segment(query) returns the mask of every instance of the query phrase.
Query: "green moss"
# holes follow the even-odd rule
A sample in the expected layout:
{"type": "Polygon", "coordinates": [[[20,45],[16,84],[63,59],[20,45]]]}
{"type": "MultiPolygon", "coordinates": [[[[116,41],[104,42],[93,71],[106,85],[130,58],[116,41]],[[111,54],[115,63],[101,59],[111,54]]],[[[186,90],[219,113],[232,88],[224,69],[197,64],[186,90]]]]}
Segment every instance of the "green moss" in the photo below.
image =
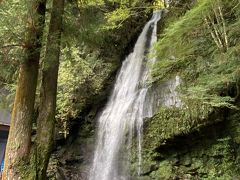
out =
{"type": "Polygon", "coordinates": [[[200,109],[197,105],[194,109],[194,105],[192,103],[191,109],[182,107],[180,108],[170,108],[164,107],[160,108],[159,112],[152,118],[148,120],[147,121],[146,129],[145,134],[145,139],[144,143],[148,148],[151,147],[155,147],[159,145],[165,141],[165,140],[170,139],[177,135],[186,134],[192,131],[202,125],[207,123],[206,117],[207,117],[209,113],[209,109],[205,108],[200,109]]]}
{"type": "Polygon", "coordinates": [[[150,175],[151,178],[154,179],[160,179],[158,178],[165,179],[169,179],[172,175],[172,167],[170,163],[171,162],[164,160],[166,161],[163,161],[161,162],[157,171],[153,171],[150,175]]]}
{"type": "MultiPolygon", "coordinates": [[[[197,2],[195,6],[180,17],[172,15],[178,19],[171,22],[164,31],[161,38],[156,45],[156,56],[158,57],[158,61],[154,66],[153,71],[154,81],[159,82],[165,79],[168,79],[176,75],[180,75],[182,82],[180,90],[183,101],[197,101],[201,104],[206,104],[213,107],[227,107],[234,108],[233,103],[234,98],[229,97],[229,89],[237,84],[239,80],[239,56],[237,55],[240,47],[238,41],[234,40],[238,35],[240,31],[236,29],[235,25],[239,23],[239,14],[240,8],[237,1],[232,0],[230,4],[227,0],[212,1],[210,0],[202,0],[197,2]],[[216,20],[221,15],[217,16],[214,13],[219,6],[223,15],[223,21],[226,25],[227,30],[226,37],[229,41],[227,49],[224,51],[217,46],[211,34],[212,30],[207,27],[206,18],[211,18],[216,20]]],[[[222,33],[223,27],[216,23],[215,25],[221,33],[221,39],[223,35],[222,33]]]]}
{"type": "MultiPolygon", "coordinates": [[[[240,7],[237,1],[218,0],[220,1],[199,0],[193,8],[189,10],[185,9],[175,13],[170,10],[167,16],[163,32],[159,41],[156,45],[156,53],[158,60],[153,70],[154,82],[159,83],[176,75],[181,76],[182,82],[178,90],[182,104],[181,108],[171,108],[161,107],[156,115],[150,119],[146,120],[144,132],[144,141],[143,156],[145,169],[150,169],[154,164],[154,168],[149,173],[154,179],[172,179],[176,178],[183,179],[238,179],[240,175],[239,163],[240,149],[240,112],[233,110],[226,111],[226,109],[238,109],[239,105],[239,46],[239,41],[237,41],[240,31],[236,28],[239,23],[240,7]],[[213,18],[219,18],[213,13],[217,6],[221,8],[227,28],[227,37],[229,41],[228,48],[224,50],[220,48],[218,48],[211,36],[211,30],[207,28],[205,20],[207,14],[213,18]]],[[[222,31],[222,27],[218,24],[218,28],[222,31]]]]}
{"type": "Polygon", "coordinates": [[[18,162],[16,166],[17,167],[17,171],[20,175],[21,178],[25,180],[25,179],[28,180],[32,180],[36,179],[36,165],[33,157],[32,155],[31,159],[26,159],[28,158],[21,160],[23,161],[18,162]]]}
{"type": "Polygon", "coordinates": [[[240,175],[239,165],[240,147],[236,140],[239,136],[240,122],[238,117],[240,113],[238,112],[231,111],[230,115],[225,121],[218,121],[213,124],[205,124],[201,126],[194,125],[196,126],[188,131],[176,131],[176,134],[170,132],[168,136],[164,136],[153,128],[162,129],[166,131],[170,129],[177,129],[170,123],[174,123],[171,118],[181,117],[178,113],[174,115],[166,116],[166,120],[162,119],[156,119],[160,117],[159,115],[148,121],[160,121],[154,127],[149,122],[145,132],[152,132],[150,137],[146,135],[144,141],[143,164],[145,169],[148,169],[149,176],[153,179],[171,179],[175,178],[186,179],[227,179],[238,178],[240,175]],[[167,139],[171,136],[171,140],[167,139]],[[153,145],[151,140],[146,138],[151,138],[153,145]],[[170,121],[167,123],[167,119],[170,121]],[[166,125],[162,125],[166,123],[166,125]]]}

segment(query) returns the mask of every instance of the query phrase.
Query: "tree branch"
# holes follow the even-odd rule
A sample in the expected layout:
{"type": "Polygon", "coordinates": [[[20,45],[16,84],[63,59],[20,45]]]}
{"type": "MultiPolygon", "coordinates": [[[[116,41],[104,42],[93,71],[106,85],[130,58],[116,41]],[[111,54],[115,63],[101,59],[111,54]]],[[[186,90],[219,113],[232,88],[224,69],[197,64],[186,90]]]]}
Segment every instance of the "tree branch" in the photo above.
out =
{"type": "Polygon", "coordinates": [[[10,47],[23,47],[23,45],[21,44],[10,44],[8,45],[0,46],[0,49],[2,49],[10,47]]]}
{"type": "Polygon", "coordinates": [[[228,43],[228,39],[226,30],[226,26],[222,11],[220,6],[218,7],[219,11],[220,17],[222,21],[223,29],[223,33],[226,47],[226,50],[228,50],[229,44],[228,43]]]}

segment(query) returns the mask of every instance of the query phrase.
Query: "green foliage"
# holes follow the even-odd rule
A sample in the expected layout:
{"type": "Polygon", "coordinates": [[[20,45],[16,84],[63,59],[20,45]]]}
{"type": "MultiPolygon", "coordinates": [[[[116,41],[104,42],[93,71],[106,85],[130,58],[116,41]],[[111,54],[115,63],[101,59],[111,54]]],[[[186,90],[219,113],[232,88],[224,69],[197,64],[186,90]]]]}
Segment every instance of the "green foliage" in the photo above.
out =
{"type": "Polygon", "coordinates": [[[16,77],[17,71],[16,71],[20,60],[22,59],[22,48],[24,40],[24,33],[25,27],[26,13],[27,9],[26,4],[24,1],[20,1],[10,0],[9,1],[5,1],[1,3],[0,10],[0,16],[3,17],[8,17],[6,18],[1,18],[0,21],[1,26],[0,27],[0,72],[1,70],[0,77],[0,81],[3,82],[7,83],[12,82],[14,81],[16,77]]]}
{"type": "Polygon", "coordinates": [[[217,109],[224,107],[231,109],[236,109],[236,104],[235,100],[239,97],[239,46],[239,18],[240,7],[238,1],[234,1],[221,0],[217,1],[205,0],[199,0],[193,8],[187,11],[182,10],[174,11],[176,7],[170,7],[170,11],[164,23],[164,27],[166,27],[160,35],[160,39],[155,46],[158,62],[154,65],[153,74],[153,82],[162,84],[161,83],[177,75],[181,77],[181,84],[178,90],[182,105],[180,108],[175,107],[171,108],[161,107],[156,115],[146,121],[146,125],[144,133],[143,164],[150,167],[155,166],[150,175],[154,179],[168,179],[172,178],[189,179],[230,179],[239,177],[239,169],[237,166],[239,159],[239,120],[238,115],[230,118],[227,121],[228,126],[222,125],[224,128],[220,130],[211,130],[205,132],[205,135],[200,132],[202,128],[208,128],[208,125],[221,121],[221,115],[214,116],[213,112],[217,109]],[[212,35],[214,31],[214,26],[216,26],[221,42],[225,43],[223,39],[227,37],[228,42],[225,49],[219,48],[212,35]],[[181,137],[190,137],[187,147],[179,147],[175,144],[181,145],[181,137]],[[210,29],[206,22],[206,17],[215,20],[210,29]],[[226,24],[226,37],[224,34],[224,27],[219,25],[218,21],[226,24]],[[200,139],[190,139],[197,134],[200,139]],[[223,15],[223,20],[220,20],[220,10],[223,15]],[[179,140],[180,142],[175,142],[174,139],[179,140]],[[226,132],[221,131],[226,128],[226,132]]]}
{"type": "Polygon", "coordinates": [[[129,8],[125,6],[121,6],[121,7],[111,12],[105,13],[105,17],[107,21],[107,25],[105,25],[104,24],[103,29],[107,30],[110,29],[118,28],[121,27],[123,22],[128,19],[131,15],[130,9],[129,8]]]}
{"type": "Polygon", "coordinates": [[[154,148],[153,149],[158,146],[162,143],[164,143],[165,140],[173,138],[175,136],[183,134],[187,134],[193,130],[198,128],[206,123],[206,119],[211,109],[209,105],[199,106],[199,104],[197,100],[195,101],[188,101],[188,104],[183,106],[180,108],[172,108],[162,107],[156,115],[147,122],[147,129],[145,134],[145,138],[146,142],[144,143],[149,150],[150,147],[154,148]],[[151,139],[151,141],[148,140],[151,139]]]}
{"type": "Polygon", "coordinates": [[[234,177],[238,178],[240,174],[239,167],[238,168],[240,154],[239,153],[239,134],[240,130],[239,111],[233,111],[227,120],[227,123],[217,124],[210,126],[206,126],[206,122],[210,123],[213,120],[198,119],[193,125],[189,117],[183,115],[180,109],[164,109],[162,108],[159,114],[148,120],[143,143],[144,147],[143,150],[143,169],[147,169],[149,176],[153,179],[171,179],[175,177],[182,179],[231,179],[234,177]],[[186,117],[188,119],[181,120],[186,117]]]}
{"type": "Polygon", "coordinates": [[[104,16],[103,12],[100,11],[97,6],[86,6],[80,7],[79,8],[77,4],[71,3],[73,4],[67,4],[65,7],[65,12],[63,22],[64,29],[63,36],[63,45],[66,46],[66,45],[70,46],[72,42],[74,44],[76,44],[77,43],[80,47],[84,43],[85,46],[87,46],[92,49],[97,49],[101,47],[104,42],[106,37],[105,33],[99,31],[100,27],[104,22],[104,16]]]}
{"type": "Polygon", "coordinates": [[[154,5],[154,9],[159,10],[160,9],[164,9],[165,7],[165,5],[164,0],[155,0],[153,4],[154,5]]]}
{"type": "Polygon", "coordinates": [[[118,1],[120,2],[114,1],[116,4],[117,2],[119,7],[112,11],[109,11],[104,14],[106,22],[101,29],[104,30],[109,30],[117,28],[120,28],[123,24],[126,21],[130,18],[136,17],[140,15],[142,14],[140,13],[148,13],[153,10],[157,10],[162,9],[164,8],[164,4],[163,1],[159,0],[155,0],[151,5],[151,3],[147,3],[147,1],[141,1],[137,0],[131,1],[126,0],[128,1],[118,1]]]}
{"type": "Polygon", "coordinates": [[[23,58],[23,48],[22,48],[24,40],[25,34],[25,23],[27,18],[26,15],[27,9],[27,5],[25,1],[8,0],[10,1],[5,1],[1,2],[0,11],[0,16],[3,18],[0,18],[0,77],[0,107],[6,109],[10,110],[13,103],[15,88],[15,82],[17,78],[18,72],[19,63],[23,58]]]}
{"type": "Polygon", "coordinates": [[[162,161],[160,164],[160,165],[157,171],[153,171],[150,176],[152,180],[153,179],[167,179],[171,178],[172,172],[172,170],[173,172],[172,167],[169,161],[162,161]]]}
{"type": "Polygon", "coordinates": [[[83,7],[81,4],[72,3],[66,5],[66,10],[64,20],[63,46],[68,45],[68,46],[72,43],[76,44],[80,46],[84,45],[90,50],[95,51],[95,50],[100,52],[101,56],[110,57],[115,60],[115,57],[124,55],[118,53],[123,50],[121,48],[126,48],[126,44],[130,42],[125,39],[130,37],[134,32],[139,30],[140,26],[145,22],[141,22],[140,19],[146,20],[146,14],[145,10],[133,9],[138,7],[140,4],[144,6],[148,4],[143,1],[137,0],[138,4],[133,3],[129,8],[124,2],[112,1],[106,1],[102,4],[97,6],[93,3],[87,4],[84,0],[85,4],[83,7]],[[134,24],[139,24],[139,27],[134,24]]]}
{"type": "Polygon", "coordinates": [[[180,94],[182,94],[183,102],[189,99],[199,101],[199,104],[207,104],[213,107],[224,107],[235,108],[233,105],[234,100],[228,94],[229,89],[234,86],[238,86],[239,72],[240,63],[238,54],[239,50],[239,44],[235,39],[239,33],[239,28],[236,27],[239,22],[239,4],[236,0],[230,2],[225,0],[214,1],[206,0],[202,0],[197,2],[193,9],[189,10],[185,15],[176,19],[164,32],[161,38],[156,45],[156,55],[159,60],[155,65],[153,71],[154,82],[160,82],[165,79],[166,79],[179,74],[183,82],[180,89],[180,94]],[[227,38],[229,44],[226,51],[223,52],[217,45],[213,37],[214,30],[218,31],[219,38],[227,38]],[[226,36],[224,36],[223,27],[218,25],[216,21],[220,21],[220,15],[216,13],[216,9],[223,13],[223,18],[222,23],[226,24],[226,36]],[[205,19],[208,17],[214,19],[216,24],[211,24],[215,28],[209,29],[205,19]]]}
{"type": "Polygon", "coordinates": [[[105,11],[104,16],[105,22],[100,29],[101,30],[105,31],[108,30],[118,29],[118,28],[122,27],[123,23],[131,18],[135,18],[139,16],[141,16],[141,14],[146,14],[152,11],[153,10],[159,9],[163,9],[164,6],[162,1],[160,0],[152,1],[154,2],[150,3],[148,1],[134,0],[130,0],[132,1],[126,0],[127,1],[120,0],[122,1],[109,1],[108,3],[112,2],[113,7],[115,7],[114,10],[106,10],[106,13],[105,11]]]}
{"type": "Polygon", "coordinates": [[[14,93],[16,88],[15,85],[16,84],[0,84],[0,109],[6,109],[8,110],[12,109],[13,104],[14,100],[15,93],[14,93]]]}
{"type": "Polygon", "coordinates": [[[105,62],[99,58],[97,53],[92,53],[87,51],[86,47],[80,48],[76,46],[66,47],[67,48],[62,49],[62,61],[60,65],[59,74],[58,86],[57,107],[58,114],[57,115],[58,119],[63,122],[71,118],[75,118],[81,113],[88,103],[89,99],[99,94],[104,87],[104,82],[108,79],[110,74],[114,69],[113,64],[105,62]]]}

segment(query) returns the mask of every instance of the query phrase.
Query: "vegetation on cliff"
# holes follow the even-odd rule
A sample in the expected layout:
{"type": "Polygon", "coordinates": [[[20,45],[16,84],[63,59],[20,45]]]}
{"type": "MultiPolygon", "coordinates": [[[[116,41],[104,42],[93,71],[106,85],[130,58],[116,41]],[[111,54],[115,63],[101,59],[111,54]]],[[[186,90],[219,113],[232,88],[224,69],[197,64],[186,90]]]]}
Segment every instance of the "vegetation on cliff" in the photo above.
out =
{"type": "Polygon", "coordinates": [[[156,115],[152,118],[146,120],[144,146],[144,155],[145,159],[143,176],[150,179],[172,179],[176,178],[185,179],[226,179],[239,178],[239,133],[240,123],[238,118],[239,100],[239,43],[237,39],[239,38],[239,27],[238,29],[240,7],[238,1],[230,1],[220,0],[214,1],[203,0],[199,1],[179,1],[172,6],[161,25],[162,29],[160,33],[159,40],[155,47],[155,54],[158,60],[153,69],[153,83],[160,84],[167,80],[179,75],[181,79],[181,83],[177,90],[182,103],[181,107],[161,107],[156,115]]]}

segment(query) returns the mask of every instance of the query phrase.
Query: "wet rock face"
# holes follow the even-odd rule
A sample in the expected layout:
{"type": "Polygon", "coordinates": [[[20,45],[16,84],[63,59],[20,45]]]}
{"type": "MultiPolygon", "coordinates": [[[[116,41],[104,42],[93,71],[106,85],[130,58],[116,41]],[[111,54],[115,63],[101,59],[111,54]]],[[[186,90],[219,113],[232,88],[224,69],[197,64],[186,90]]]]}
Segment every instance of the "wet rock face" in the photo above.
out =
{"type": "Polygon", "coordinates": [[[94,125],[86,120],[83,124],[76,126],[78,130],[74,136],[70,136],[66,141],[64,145],[58,145],[57,149],[53,155],[49,165],[48,174],[50,179],[65,180],[82,180],[80,179],[86,180],[88,176],[94,149],[94,125]]]}
{"type": "Polygon", "coordinates": [[[176,136],[169,140],[167,140],[159,146],[156,146],[155,151],[150,156],[150,160],[144,165],[149,167],[155,164],[156,169],[148,173],[148,175],[142,177],[156,180],[161,179],[165,180],[172,179],[235,179],[240,179],[240,169],[239,165],[240,159],[240,144],[239,140],[240,134],[240,113],[230,112],[227,115],[222,121],[210,125],[210,124],[186,134],[176,136]]]}

